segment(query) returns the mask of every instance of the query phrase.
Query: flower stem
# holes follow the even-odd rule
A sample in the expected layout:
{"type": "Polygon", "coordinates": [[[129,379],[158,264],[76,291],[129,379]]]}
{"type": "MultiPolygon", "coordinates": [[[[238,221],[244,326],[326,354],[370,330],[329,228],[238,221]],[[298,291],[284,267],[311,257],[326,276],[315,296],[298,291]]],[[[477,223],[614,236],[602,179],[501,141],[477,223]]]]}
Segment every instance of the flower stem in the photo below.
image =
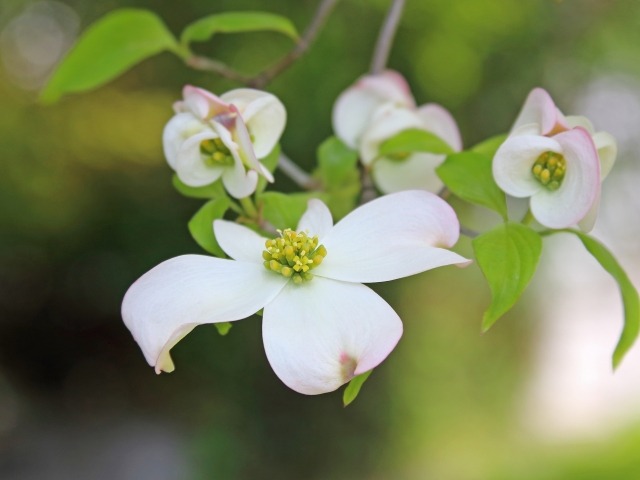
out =
{"type": "Polygon", "coordinates": [[[318,182],[308,173],[300,167],[285,154],[281,152],[278,161],[278,168],[294,182],[300,187],[308,190],[312,190],[319,187],[318,182]]]}
{"type": "Polygon", "coordinates": [[[258,211],[251,197],[250,196],[239,199],[240,204],[242,207],[246,216],[252,219],[258,219],[259,215],[258,211]]]}
{"type": "Polygon", "coordinates": [[[468,228],[462,225],[460,225],[460,234],[472,239],[477,238],[480,234],[480,233],[474,230],[468,228]]]}
{"type": "Polygon", "coordinates": [[[405,0],[393,0],[388,12],[384,23],[378,37],[374,53],[370,70],[372,74],[380,73],[386,66],[395,34],[405,5],[405,0]]]}
{"type": "Polygon", "coordinates": [[[521,221],[521,223],[524,225],[530,225],[534,218],[532,214],[530,209],[529,208],[521,221]]]}

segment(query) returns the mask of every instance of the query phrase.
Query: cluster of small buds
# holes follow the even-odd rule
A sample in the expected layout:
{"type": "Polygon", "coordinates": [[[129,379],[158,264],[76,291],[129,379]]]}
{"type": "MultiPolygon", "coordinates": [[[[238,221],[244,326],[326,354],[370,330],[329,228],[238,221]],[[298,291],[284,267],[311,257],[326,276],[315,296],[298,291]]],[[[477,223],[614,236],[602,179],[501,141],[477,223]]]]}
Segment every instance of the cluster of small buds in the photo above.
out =
{"type": "Polygon", "coordinates": [[[311,280],[313,276],[309,271],[320,264],[328,253],[323,245],[318,245],[319,241],[317,236],[310,237],[304,232],[299,233],[290,229],[280,230],[280,237],[265,241],[266,250],[262,253],[265,268],[292,279],[296,284],[311,280]]]}
{"type": "Polygon", "coordinates": [[[204,158],[205,164],[212,166],[216,165],[223,166],[230,166],[234,164],[234,159],[229,149],[224,144],[220,138],[204,140],[200,145],[200,151],[204,158]]]}
{"type": "Polygon", "coordinates": [[[557,153],[548,151],[539,156],[532,167],[532,173],[537,180],[549,190],[554,191],[559,188],[564,178],[566,171],[566,162],[565,157],[557,153]]]}

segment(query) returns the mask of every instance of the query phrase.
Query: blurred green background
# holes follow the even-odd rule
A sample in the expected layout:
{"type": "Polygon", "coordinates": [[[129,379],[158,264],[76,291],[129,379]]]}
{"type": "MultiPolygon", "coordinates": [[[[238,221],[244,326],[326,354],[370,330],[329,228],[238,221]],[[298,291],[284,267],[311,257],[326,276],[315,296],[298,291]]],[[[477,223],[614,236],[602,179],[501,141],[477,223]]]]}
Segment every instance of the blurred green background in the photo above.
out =
{"type": "MultiPolygon", "coordinates": [[[[549,351],[541,317],[563,325],[566,315],[552,315],[562,298],[544,282],[565,257],[548,255],[524,300],[487,335],[479,336],[481,314],[490,297],[477,267],[441,269],[389,284],[375,286],[405,321],[405,336],[387,361],[376,370],[353,405],[342,409],[340,392],[309,398],[288,390],[271,371],[263,352],[258,317],[237,323],[227,337],[220,337],[212,327],[199,327],[173,350],[177,372],[156,377],[120,320],[119,309],[123,293],[136,278],[160,261],[180,254],[201,252],[189,235],[185,224],[201,203],[175,193],[161,149],[161,131],[185,82],[220,93],[238,85],[209,74],[190,70],[169,53],[147,61],[114,82],[92,93],[70,96],[47,108],[37,103],[37,93],[58,58],[90,23],[117,7],[153,8],[176,34],[191,21],[210,13],[235,10],[265,10],[289,16],[302,32],[318,3],[310,0],[182,0],[31,1],[3,0],[0,6],[0,147],[2,167],[0,178],[0,478],[5,479],[489,479],[640,479],[640,401],[637,351],[629,360],[621,400],[600,402],[599,420],[587,435],[553,424],[550,403],[537,402],[530,383],[540,373],[539,358],[549,351]],[[620,415],[616,428],[604,428],[613,409],[620,415]]],[[[508,130],[531,87],[547,87],[565,113],[585,113],[620,140],[619,162],[603,193],[614,207],[604,208],[597,230],[624,262],[638,285],[640,197],[637,190],[640,113],[640,4],[635,0],[408,0],[389,65],[405,74],[419,103],[438,102],[453,111],[467,145],[508,130]]],[[[287,106],[289,121],[282,140],[283,149],[304,168],[312,169],[317,145],[331,134],[330,113],[335,97],[366,70],[388,1],[342,0],[309,53],[267,87],[287,106]]],[[[218,36],[197,51],[223,60],[250,74],[259,71],[292,48],[290,41],[273,33],[218,36]]],[[[605,392],[595,389],[585,396],[556,392],[573,409],[595,418],[581,403],[605,392]]],[[[462,219],[474,228],[494,219],[455,203],[462,219]]],[[[597,362],[607,373],[615,336],[591,339],[604,349],[597,362]]],[[[614,295],[609,321],[618,332],[621,312],[614,295]]],[[[290,192],[294,185],[278,174],[276,188],[290,192]]],[[[560,351],[569,351],[576,340],[566,331],[560,351]]],[[[551,370],[563,371],[570,359],[558,356],[551,370]]],[[[457,249],[469,256],[469,242],[463,238],[457,249]]],[[[616,291],[604,276],[596,279],[616,291]]],[[[585,287],[574,274],[575,289],[585,287]]]]}

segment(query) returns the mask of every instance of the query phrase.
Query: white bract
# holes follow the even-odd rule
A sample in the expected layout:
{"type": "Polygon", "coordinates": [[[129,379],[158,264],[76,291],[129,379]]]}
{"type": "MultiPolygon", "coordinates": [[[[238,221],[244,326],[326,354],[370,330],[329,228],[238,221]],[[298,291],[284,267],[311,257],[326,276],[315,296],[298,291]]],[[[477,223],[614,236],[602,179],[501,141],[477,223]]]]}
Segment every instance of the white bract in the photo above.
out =
{"type": "Polygon", "coordinates": [[[333,127],[337,136],[350,147],[358,150],[363,165],[371,171],[376,186],[385,194],[410,189],[421,189],[433,192],[439,191],[443,185],[434,170],[444,159],[445,155],[426,153],[419,153],[390,157],[379,157],[379,148],[383,142],[405,130],[412,129],[422,130],[435,134],[445,141],[454,151],[460,151],[462,147],[461,137],[455,121],[447,110],[436,104],[426,104],[417,108],[406,81],[399,73],[391,71],[386,71],[380,74],[364,76],[339,96],[333,108],[333,127]]]}
{"type": "Polygon", "coordinates": [[[163,146],[166,159],[182,182],[193,187],[208,185],[221,178],[226,190],[236,198],[244,198],[255,191],[259,175],[263,175],[268,181],[273,182],[272,173],[257,160],[267,156],[278,142],[286,123],[286,112],[281,102],[273,94],[251,89],[235,89],[218,97],[211,93],[196,87],[186,86],[183,91],[183,100],[174,104],[175,115],[165,127],[163,134],[163,146]]]}
{"type": "Polygon", "coordinates": [[[552,228],[565,228],[577,224],[586,232],[592,229],[596,219],[602,182],[613,166],[617,152],[616,140],[607,132],[596,132],[588,118],[577,116],[564,116],[544,89],[536,88],[529,95],[515,123],[510,135],[497,151],[493,163],[493,172],[496,182],[506,193],[516,197],[531,197],[530,203],[531,213],[542,225],[552,228]]]}
{"type": "Polygon", "coordinates": [[[408,191],[382,197],[356,209],[334,226],[328,208],[319,200],[311,200],[295,231],[287,229],[270,241],[247,228],[229,221],[216,220],[213,227],[219,244],[232,260],[196,255],[185,255],[165,261],[148,272],[131,286],[123,299],[122,316],[148,361],[158,373],[175,369],[169,350],[198,324],[239,321],[263,309],[263,339],[267,358],[278,377],[293,390],[306,394],[318,394],[333,391],[356,375],[369,371],[383,361],[396,345],[403,331],[401,319],[384,300],[362,283],[389,281],[450,264],[464,265],[469,261],[446,248],[455,245],[459,235],[459,223],[451,207],[435,195],[422,191],[408,191]]]}

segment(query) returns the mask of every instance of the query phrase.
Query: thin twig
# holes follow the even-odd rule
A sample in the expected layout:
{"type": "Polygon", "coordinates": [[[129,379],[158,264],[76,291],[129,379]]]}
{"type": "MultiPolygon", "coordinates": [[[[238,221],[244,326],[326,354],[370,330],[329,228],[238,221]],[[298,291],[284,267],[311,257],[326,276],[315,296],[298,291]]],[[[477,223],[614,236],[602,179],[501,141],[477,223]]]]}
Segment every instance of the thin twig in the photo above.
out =
{"type": "Polygon", "coordinates": [[[251,78],[240,73],[222,62],[205,57],[196,55],[193,55],[185,59],[186,64],[190,67],[199,70],[211,72],[215,73],[223,77],[243,84],[248,85],[251,80],[251,78]]]}
{"type": "MultiPolygon", "coordinates": [[[[394,37],[404,8],[405,0],[393,0],[378,36],[372,59],[370,71],[371,74],[377,74],[383,71],[386,67],[394,37]]],[[[359,204],[361,205],[377,197],[377,193],[372,180],[370,172],[367,168],[363,168],[361,174],[362,192],[359,204]]]]}
{"type": "Polygon", "coordinates": [[[304,33],[291,51],[274,64],[254,76],[248,76],[240,73],[222,62],[201,56],[192,55],[186,59],[187,65],[198,70],[213,72],[223,77],[251,87],[262,89],[282,72],[288,68],[308,50],[327,20],[333,9],[339,0],[322,0],[319,5],[310,23],[304,33]]]}
{"type": "Polygon", "coordinates": [[[281,152],[278,161],[278,168],[284,173],[300,187],[309,190],[319,187],[318,182],[287,156],[281,152]]]}
{"type": "Polygon", "coordinates": [[[393,0],[391,7],[389,9],[383,26],[378,37],[372,60],[370,72],[374,74],[380,73],[386,66],[395,34],[401,18],[405,3],[405,0],[393,0]]]}
{"type": "Polygon", "coordinates": [[[470,229],[462,225],[460,225],[460,234],[472,239],[476,238],[480,235],[477,231],[470,229]]]}
{"type": "Polygon", "coordinates": [[[322,0],[319,5],[310,23],[302,36],[292,51],[275,64],[257,75],[250,80],[249,85],[256,88],[262,88],[290,66],[306,52],[313,42],[324,25],[329,16],[339,0],[322,0]]]}

